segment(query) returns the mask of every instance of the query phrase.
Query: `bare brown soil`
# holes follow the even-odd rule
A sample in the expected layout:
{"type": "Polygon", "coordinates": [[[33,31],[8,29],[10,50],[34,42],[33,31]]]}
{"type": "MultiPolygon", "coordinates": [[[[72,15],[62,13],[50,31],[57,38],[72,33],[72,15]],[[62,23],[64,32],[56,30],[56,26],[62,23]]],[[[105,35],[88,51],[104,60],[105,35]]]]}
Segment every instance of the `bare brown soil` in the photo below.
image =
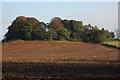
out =
{"type": "MultiPolygon", "coordinates": [[[[105,65],[101,64],[97,64],[81,63],[45,63],[31,62],[23,63],[25,62],[18,63],[18,62],[16,63],[11,62],[7,63],[3,63],[3,78],[7,80],[11,79],[12,80],[39,80],[37,79],[42,80],[99,80],[100,77],[101,78],[117,78],[119,77],[118,70],[119,72],[119,68],[118,65],[104,64],[105,65]],[[90,78],[98,78],[96,79],[89,79],[90,78]],[[73,79],[71,79],[69,78],[73,78],[73,79]],[[76,79],[74,79],[74,78],[78,78],[76,79]],[[84,79],[86,78],[88,78],[88,79],[84,79]],[[68,79],[63,79],[66,78],[68,79]],[[82,77],[83,79],[81,79],[82,77]],[[42,78],[44,79],[41,79],[42,78]],[[54,79],[51,79],[52,78],[54,79]]],[[[112,79],[105,79],[106,80],[110,80],[112,79]]],[[[117,80],[118,79],[114,79],[112,80],[117,80]]],[[[104,79],[100,79],[100,80],[104,80],[104,79]]]]}
{"type": "Polygon", "coordinates": [[[120,66],[119,67],[118,56],[118,49],[107,47],[98,44],[94,44],[75,42],[56,42],[28,41],[14,41],[16,42],[4,43],[2,46],[2,52],[3,50],[2,58],[3,62],[2,64],[3,80],[117,80],[119,75],[118,71],[120,66]]]}
{"type": "Polygon", "coordinates": [[[110,48],[97,44],[80,43],[70,42],[50,42],[34,41],[27,41],[19,42],[20,41],[16,42],[6,43],[2,45],[3,55],[2,53],[3,58],[3,62],[9,61],[16,62],[55,62],[53,63],[58,62],[56,63],[61,62],[65,63],[68,62],[72,62],[77,63],[82,61],[82,62],[86,60],[87,61],[91,61],[102,60],[100,61],[109,60],[118,60],[118,49],[110,48]]]}

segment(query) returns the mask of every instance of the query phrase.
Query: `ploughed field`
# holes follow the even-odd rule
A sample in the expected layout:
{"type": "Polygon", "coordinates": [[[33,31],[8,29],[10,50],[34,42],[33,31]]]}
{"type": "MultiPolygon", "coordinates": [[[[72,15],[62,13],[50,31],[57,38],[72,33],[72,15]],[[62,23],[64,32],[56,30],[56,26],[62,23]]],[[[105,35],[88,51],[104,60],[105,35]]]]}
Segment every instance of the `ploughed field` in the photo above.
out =
{"type": "Polygon", "coordinates": [[[47,78],[49,80],[49,79],[54,80],[52,79],[66,80],[64,79],[76,80],[82,78],[117,78],[118,76],[119,65],[118,58],[118,49],[107,47],[98,44],[94,44],[75,42],[54,42],[36,41],[13,41],[15,42],[4,43],[2,46],[3,55],[2,53],[3,69],[3,79],[28,79],[43,79],[43,80],[47,78]]]}

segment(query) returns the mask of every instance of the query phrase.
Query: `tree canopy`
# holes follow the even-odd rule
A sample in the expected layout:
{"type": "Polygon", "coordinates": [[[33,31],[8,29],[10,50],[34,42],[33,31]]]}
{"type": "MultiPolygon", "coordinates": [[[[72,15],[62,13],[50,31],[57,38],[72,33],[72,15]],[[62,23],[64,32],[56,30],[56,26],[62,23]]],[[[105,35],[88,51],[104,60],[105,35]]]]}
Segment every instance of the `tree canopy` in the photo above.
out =
{"type": "Polygon", "coordinates": [[[89,42],[100,43],[105,41],[109,41],[113,39],[115,36],[114,37],[114,32],[110,32],[110,31],[103,29],[105,28],[100,29],[96,26],[92,26],[91,24],[85,25],[84,26],[82,21],[70,20],[66,20],[68,19],[62,20],[61,18],[57,17],[53,18],[50,23],[47,23],[41,22],[38,20],[34,18],[28,17],[20,16],[16,18],[8,28],[8,31],[5,35],[5,39],[4,37],[3,41],[16,40],[16,39],[29,40],[60,40],[77,41],[82,41],[89,42]]]}

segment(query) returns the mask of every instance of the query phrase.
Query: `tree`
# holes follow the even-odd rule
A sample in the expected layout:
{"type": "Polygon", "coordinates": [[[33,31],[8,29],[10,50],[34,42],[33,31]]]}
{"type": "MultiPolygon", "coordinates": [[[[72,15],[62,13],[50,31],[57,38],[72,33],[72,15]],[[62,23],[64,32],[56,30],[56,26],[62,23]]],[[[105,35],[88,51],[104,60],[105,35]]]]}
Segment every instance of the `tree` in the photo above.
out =
{"type": "Polygon", "coordinates": [[[95,27],[91,26],[91,28],[89,28],[89,34],[90,34],[89,38],[90,36],[89,41],[91,42],[95,42],[96,44],[97,40],[97,36],[99,35],[99,30],[97,26],[93,26],[95,27]]]}
{"type": "Polygon", "coordinates": [[[52,40],[50,41],[54,40],[57,40],[57,30],[53,29],[54,28],[49,28],[49,31],[46,33],[48,33],[47,37],[48,35],[48,40],[52,40]]]}
{"type": "Polygon", "coordinates": [[[36,19],[31,17],[28,17],[27,20],[31,25],[33,27],[37,27],[40,23],[41,22],[36,19]]]}
{"type": "Polygon", "coordinates": [[[49,35],[48,36],[49,40],[57,40],[58,39],[57,36],[58,35],[57,32],[58,30],[64,28],[64,26],[61,21],[61,18],[57,17],[55,17],[55,19],[54,17],[48,25],[48,31],[49,35]]]}
{"type": "Polygon", "coordinates": [[[114,39],[115,35],[114,32],[111,31],[111,39],[114,39]]]}
{"type": "Polygon", "coordinates": [[[69,32],[72,33],[72,30],[71,25],[69,20],[65,19],[66,20],[62,20],[62,23],[66,29],[68,29],[69,32]]]}
{"type": "Polygon", "coordinates": [[[28,21],[27,23],[27,18],[22,16],[21,17],[17,17],[16,20],[13,21],[11,26],[8,27],[9,30],[8,31],[5,35],[7,41],[10,40],[20,39],[27,40],[31,39],[31,35],[32,27],[30,23],[28,21]]]}
{"type": "Polygon", "coordinates": [[[105,41],[109,41],[113,39],[114,37],[114,36],[113,32],[109,32],[109,31],[104,29],[103,27],[101,30],[100,29],[96,39],[96,42],[101,43],[105,41]]]}
{"type": "Polygon", "coordinates": [[[46,26],[44,22],[40,22],[42,23],[39,23],[37,27],[33,27],[33,30],[31,34],[32,34],[32,39],[35,40],[47,40],[47,36],[46,33],[47,35],[46,30],[46,26]]]}
{"type": "Polygon", "coordinates": [[[7,41],[10,40],[22,39],[23,40],[30,40],[32,37],[31,32],[32,34],[33,28],[33,27],[37,27],[39,23],[39,21],[37,19],[33,18],[29,18],[22,16],[17,17],[12,23],[11,26],[8,27],[8,31],[5,35],[5,37],[7,41]]]}
{"type": "Polygon", "coordinates": [[[117,39],[120,39],[120,29],[116,29],[115,31],[117,39]]]}
{"type": "Polygon", "coordinates": [[[85,25],[84,28],[85,28],[82,35],[81,34],[81,39],[82,37],[83,41],[88,42],[90,42],[91,32],[89,27],[91,26],[89,25],[85,25]]]}
{"type": "Polygon", "coordinates": [[[69,31],[65,28],[61,28],[63,29],[59,29],[57,32],[57,36],[58,40],[70,40],[70,35],[69,31]]]}
{"type": "Polygon", "coordinates": [[[100,43],[104,42],[105,41],[109,41],[113,39],[114,37],[114,33],[112,32],[107,31],[109,30],[105,30],[103,27],[100,31],[100,28],[99,30],[97,26],[92,26],[89,24],[87,25],[85,25],[85,29],[83,35],[82,33],[82,37],[83,41],[87,42],[100,43]]]}
{"type": "Polygon", "coordinates": [[[53,18],[48,26],[51,28],[55,29],[55,30],[59,29],[64,28],[64,26],[61,21],[61,18],[57,17],[53,18]]]}
{"type": "Polygon", "coordinates": [[[31,26],[27,21],[26,24],[27,25],[21,26],[20,31],[21,36],[20,39],[27,40],[31,40],[32,36],[31,34],[32,30],[32,27],[31,26]]]}
{"type": "MultiPolygon", "coordinates": [[[[105,28],[100,29],[96,26],[92,26],[91,24],[85,25],[83,25],[82,21],[70,20],[61,20],[61,18],[57,17],[53,18],[50,23],[45,24],[44,22],[39,22],[37,19],[28,17],[20,16],[21,17],[17,17],[8,28],[8,32],[5,35],[5,37],[3,41],[14,40],[18,39],[27,40],[61,40],[78,41],[83,41],[88,42],[101,43],[101,42],[113,40],[115,36],[114,33],[104,29],[105,28]]],[[[118,33],[118,37],[119,39],[119,35],[118,33]]]]}
{"type": "Polygon", "coordinates": [[[82,21],[70,20],[62,20],[62,24],[63,23],[65,28],[67,28],[70,33],[71,40],[74,41],[81,41],[82,40],[81,36],[84,30],[85,29],[83,24],[82,21]]]}

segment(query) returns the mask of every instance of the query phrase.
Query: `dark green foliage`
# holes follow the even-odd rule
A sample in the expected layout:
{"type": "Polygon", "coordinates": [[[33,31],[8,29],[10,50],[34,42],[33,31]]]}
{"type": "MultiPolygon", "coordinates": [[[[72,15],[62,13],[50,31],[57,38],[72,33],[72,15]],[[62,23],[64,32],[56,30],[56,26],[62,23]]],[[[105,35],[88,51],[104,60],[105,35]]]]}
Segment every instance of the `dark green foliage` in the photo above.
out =
{"type": "Polygon", "coordinates": [[[86,28],[83,35],[82,36],[83,40],[86,42],[90,42],[101,43],[105,41],[109,41],[113,39],[114,37],[114,33],[112,32],[107,31],[109,30],[105,30],[103,27],[100,31],[100,28],[99,30],[97,26],[93,27],[89,25],[84,26],[86,27],[86,28]]]}
{"type": "Polygon", "coordinates": [[[48,25],[48,30],[49,28],[48,35],[48,40],[60,40],[59,36],[62,36],[60,35],[62,34],[59,35],[59,31],[63,29],[64,27],[64,26],[61,21],[61,18],[57,17],[55,17],[55,19],[54,17],[48,25]]]}
{"type": "Polygon", "coordinates": [[[70,33],[72,33],[72,30],[71,25],[69,20],[62,20],[62,24],[64,24],[64,27],[67,28],[70,33]]]}
{"type": "Polygon", "coordinates": [[[104,29],[103,27],[100,31],[99,29],[99,34],[97,36],[97,42],[102,43],[100,42],[108,41],[112,40],[114,35],[112,34],[114,33],[109,32],[109,31],[104,29]]]}
{"type": "Polygon", "coordinates": [[[6,40],[11,40],[20,39],[27,40],[31,39],[31,35],[32,27],[30,23],[28,22],[27,21],[25,18],[20,18],[22,17],[18,18],[13,22],[11,26],[8,27],[9,30],[8,33],[6,33],[5,37],[6,35],[6,40]]]}
{"type": "Polygon", "coordinates": [[[47,39],[52,41],[53,40],[57,40],[57,31],[52,28],[49,28],[49,31],[47,33],[47,39]]]}
{"type": "Polygon", "coordinates": [[[87,25],[85,25],[85,29],[82,35],[82,37],[83,41],[88,42],[96,42],[97,36],[99,34],[99,30],[97,26],[94,27],[89,24],[87,25]]]}
{"type": "Polygon", "coordinates": [[[39,23],[37,27],[33,27],[32,34],[31,32],[32,36],[32,39],[35,40],[47,40],[46,33],[46,27],[45,23],[41,22],[42,23],[39,23]]]}
{"type": "Polygon", "coordinates": [[[69,31],[65,28],[61,29],[60,28],[57,32],[57,36],[58,40],[70,40],[70,35],[69,31]]]}
{"type": "Polygon", "coordinates": [[[83,33],[85,28],[82,22],[83,21],[70,20],[62,20],[62,24],[63,23],[65,28],[67,28],[70,33],[71,42],[72,41],[81,41],[83,39],[81,37],[83,33]]]}
{"type": "Polygon", "coordinates": [[[109,41],[114,39],[114,37],[115,37],[113,32],[108,32],[110,31],[103,29],[105,28],[100,29],[96,26],[93,26],[89,24],[87,25],[83,25],[82,21],[70,20],[61,20],[61,18],[57,17],[53,18],[50,23],[45,24],[44,22],[39,22],[37,19],[33,18],[29,18],[29,17],[27,18],[23,16],[19,16],[21,17],[17,17],[16,20],[13,21],[11,26],[8,27],[8,31],[5,35],[5,39],[4,37],[3,41],[16,40],[16,39],[29,40],[61,40],[76,41],[80,41],[96,43],[101,43],[105,41],[109,41]]]}
{"type": "Polygon", "coordinates": [[[26,40],[30,40],[32,36],[31,37],[31,33],[32,31],[31,26],[22,26],[24,27],[20,29],[21,33],[20,31],[21,35],[20,39],[26,40]]]}

